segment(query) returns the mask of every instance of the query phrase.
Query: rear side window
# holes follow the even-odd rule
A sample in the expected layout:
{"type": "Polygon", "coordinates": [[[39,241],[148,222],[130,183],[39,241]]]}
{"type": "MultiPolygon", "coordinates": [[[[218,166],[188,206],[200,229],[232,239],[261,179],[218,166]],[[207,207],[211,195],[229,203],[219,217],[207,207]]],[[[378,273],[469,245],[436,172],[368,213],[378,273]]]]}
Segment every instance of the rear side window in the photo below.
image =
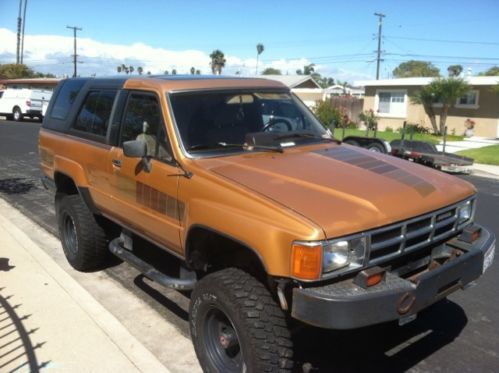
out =
{"type": "Polygon", "coordinates": [[[116,91],[90,91],[85,99],[74,124],[73,129],[89,133],[90,134],[101,136],[106,136],[108,126],[111,112],[116,95],[116,91]]]}
{"type": "Polygon", "coordinates": [[[76,98],[82,87],[86,81],[85,79],[76,79],[72,80],[67,80],[64,84],[60,90],[58,94],[52,110],[51,116],[52,118],[64,120],[67,116],[76,98]]]}

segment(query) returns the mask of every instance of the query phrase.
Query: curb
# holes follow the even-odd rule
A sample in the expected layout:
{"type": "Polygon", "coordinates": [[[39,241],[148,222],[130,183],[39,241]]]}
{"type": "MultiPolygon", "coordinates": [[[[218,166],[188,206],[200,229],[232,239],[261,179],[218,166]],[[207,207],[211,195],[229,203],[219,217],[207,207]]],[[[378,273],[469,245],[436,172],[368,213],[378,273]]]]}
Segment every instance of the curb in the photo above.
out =
{"type": "Polygon", "coordinates": [[[93,321],[102,331],[107,337],[138,370],[144,372],[171,372],[124,327],[122,323],[118,320],[75,280],[71,276],[58,266],[56,262],[36,244],[20,229],[4,216],[4,212],[14,208],[0,198],[0,225],[8,234],[12,240],[16,241],[20,249],[25,251],[38,265],[42,267],[46,274],[52,278],[93,321]]]}

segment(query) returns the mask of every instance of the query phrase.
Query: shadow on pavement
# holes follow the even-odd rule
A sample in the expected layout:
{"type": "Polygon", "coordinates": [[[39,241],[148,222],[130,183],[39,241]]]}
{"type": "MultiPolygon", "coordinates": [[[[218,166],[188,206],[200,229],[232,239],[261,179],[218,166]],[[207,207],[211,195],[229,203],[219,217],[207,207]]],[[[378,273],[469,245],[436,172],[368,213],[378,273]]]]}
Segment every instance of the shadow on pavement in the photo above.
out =
{"type": "MultiPolygon", "coordinates": [[[[40,349],[46,342],[39,343],[35,345],[32,344],[31,337],[39,328],[26,330],[22,322],[28,319],[31,315],[18,316],[17,311],[21,304],[12,306],[9,302],[12,296],[4,296],[1,292],[5,289],[0,287],[0,371],[4,372],[25,371],[29,371],[33,373],[39,372],[42,368],[46,367],[51,361],[39,363],[36,356],[35,350],[40,349]]],[[[3,265],[1,270],[7,271],[15,267],[7,269],[3,265]]],[[[1,263],[6,263],[2,259],[1,263]]]]}
{"type": "Polygon", "coordinates": [[[0,179],[0,192],[3,193],[12,195],[15,194],[24,194],[28,192],[35,187],[35,183],[29,179],[23,178],[9,178],[5,179],[0,179]]]}
{"type": "Polygon", "coordinates": [[[295,348],[296,372],[314,372],[361,372],[365,371],[374,372],[404,372],[434,353],[457,338],[466,325],[468,320],[462,308],[457,304],[447,300],[443,300],[420,313],[415,321],[402,327],[395,323],[388,323],[360,329],[347,331],[331,331],[315,328],[302,328],[293,334],[295,348]]]}

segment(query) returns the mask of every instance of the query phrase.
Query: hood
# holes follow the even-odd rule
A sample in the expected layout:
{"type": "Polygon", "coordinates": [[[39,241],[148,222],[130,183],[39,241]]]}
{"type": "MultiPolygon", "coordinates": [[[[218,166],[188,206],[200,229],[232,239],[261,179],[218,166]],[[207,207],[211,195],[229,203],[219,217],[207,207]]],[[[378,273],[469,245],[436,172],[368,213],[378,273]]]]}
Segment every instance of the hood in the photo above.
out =
{"type": "Polygon", "coordinates": [[[438,171],[387,155],[376,153],[346,145],[328,145],[311,147],[287,149],[284,153],[257,153],[221,158],[206,162],[204,166],[213,172],[251,189],[304,216],[321,226],[328,238],[337,237],[386,225],[423,214],[462,200],[474,193],[476,189],[472,185],[457,178],[438,171]]]}

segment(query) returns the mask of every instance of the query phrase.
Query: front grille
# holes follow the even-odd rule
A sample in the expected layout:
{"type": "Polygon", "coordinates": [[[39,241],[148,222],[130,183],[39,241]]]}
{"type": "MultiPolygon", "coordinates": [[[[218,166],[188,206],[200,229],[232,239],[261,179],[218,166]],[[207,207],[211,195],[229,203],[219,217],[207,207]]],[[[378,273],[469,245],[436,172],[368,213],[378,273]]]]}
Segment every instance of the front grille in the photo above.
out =
{"type": "Polygon", "coordinates": [[[367,260],[368,265],[375,265],[405,253],[410,253],[422,248],[449,238],[458,234],[462,227],[458,226],[458,212],[457,205],[453,205],[424,215],[368,232],[368,236],[370,239],[370,248],[367,260]]]}

